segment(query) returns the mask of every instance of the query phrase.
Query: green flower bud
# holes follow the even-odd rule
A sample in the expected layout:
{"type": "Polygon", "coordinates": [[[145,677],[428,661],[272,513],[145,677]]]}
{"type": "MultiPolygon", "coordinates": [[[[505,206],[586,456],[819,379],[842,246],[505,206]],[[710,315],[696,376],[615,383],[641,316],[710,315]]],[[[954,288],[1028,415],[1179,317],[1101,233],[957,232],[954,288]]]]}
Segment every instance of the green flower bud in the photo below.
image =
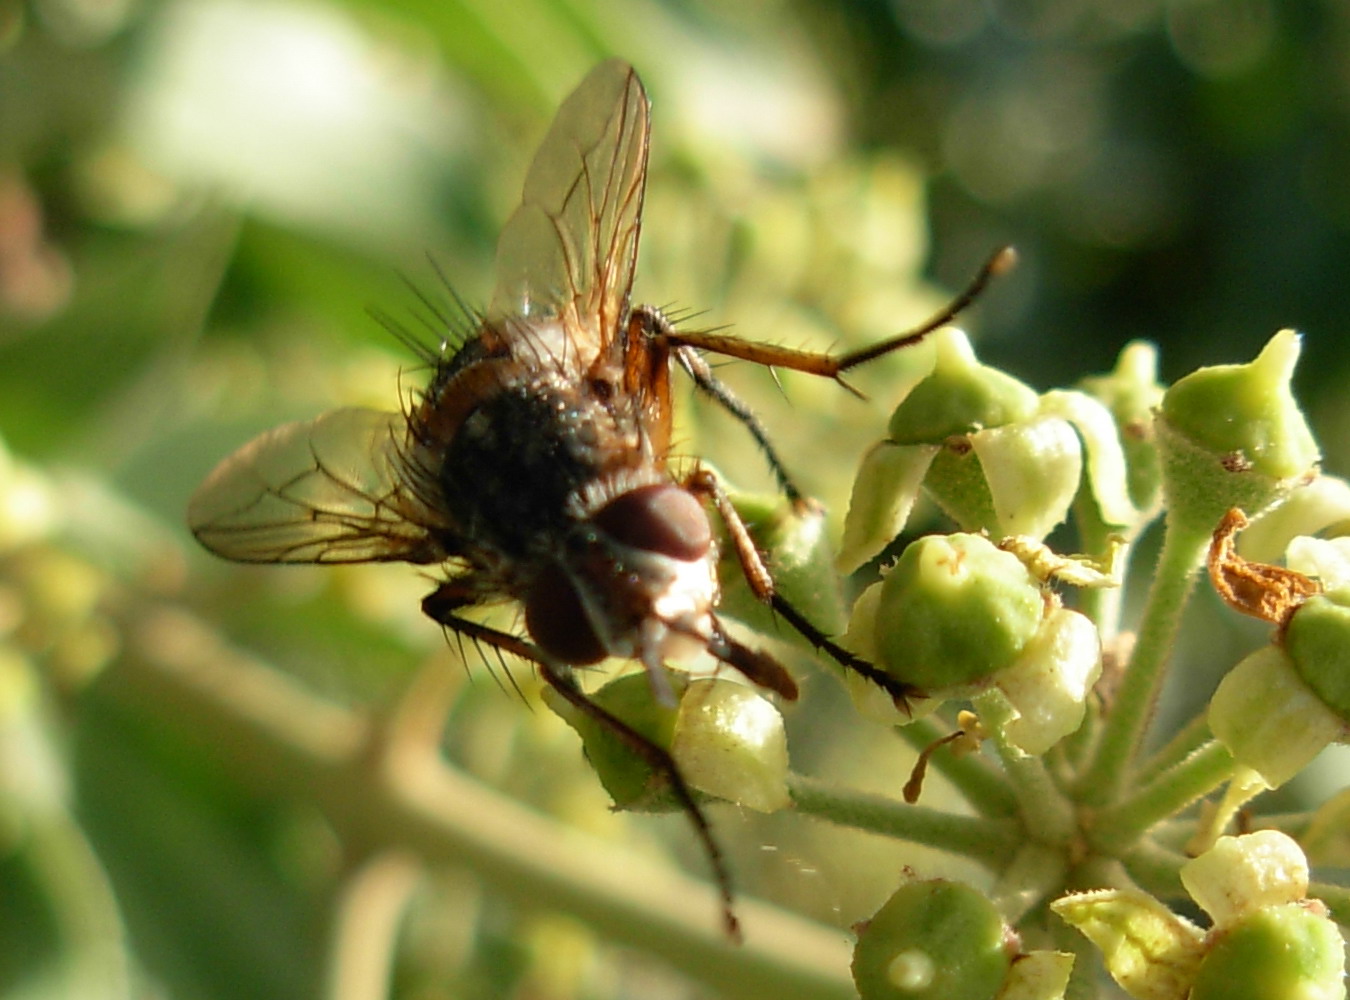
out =
{"type": "Polygon", "coordinates": [[[978,362],[965,334],[954,328],[945,328],[932,336],[937,351],[933,372],[915,387],[893,413],[889,425],[889,439],[896,444],[940,444],[950,437],[967,435],[983,428],[998,427],[1028,419],[1036,414],[1039,400],[1034,390],[1014,378],[978,362]]]}
{"type": "MultiPolygon", "coordinates": [[[[786,784],[788,757],[783,719],[774,706],[746,685],[719,678],[690,679],[684,672],[666,671],[678,702],[669,707],[654,696],[649,678],[643,673],[627,674],[610,682],[591,695],[594,702],[672,755],[686,783],[696,791],[767,813],[786,806],[789,800],[786,784]]],[[[639,811],[667,811],[681,807],[647,762],[611,730],[546,689],[546,701],[581,735],[586,755],[618,808],[639,811]]]]}
{"type": "Polygon", "coordinates": [[[1290,382],[1300,350],[1300,339],[1293,330],[1283,330],[1276,334],[1250,364],[1205,367],[1178,381],[1163,396],[1162,415],[1179,433],[1220,456],[1240,456],[1252,471],[1277,480],[1304,476],[1321,458],[1315,440],[1290,390],[1290,382]]]}
{"type": "Polygon", "coordinates": [[[692,787],[705,793],[760,812],[772,812],[789,806],[790,800],[787,784],[789,760],[783,717],[773,703],[746,685],[718,678],[694,679],[681,700],[671,751],[683,774],[692,787]]]}
{"type": "MultiPolygon", "coordinates": [[[[1154,413],[1163,396],[1163,387],[1157,382],[1157,350],[1152,344],[1136,340],[1128,344],[1119,355],[1115,369],[1107,375],[1084,378],[1080,383],[1082,390],[1103,403],[1110,410],[1117,428],[1127,467],[1129,499],[1138,511],[1151,511],[1158,501],[1161,476],[1159,457],[1154,432],[1154,413]]],[[[1108,524],[1112,518],[1105,516],[1108,524]]]]}
{"type": "Polygon", "coordinates": [[[1188,893],[1211,918],[1217,928],[1222,928],[1262,908],[1296,902],[1306,898],[1309,876],[1308,863],[1299,845],[1287,835],[1275,830],[1262,830],[1248,835],[1219,837],[1212,848],[1181,866],[1180,878],[1188,893]]]}
{"type": "Polygon", "coordinates": [[[1284,645],[1295,670],[1322,702],[1344,722],[1350,720],[1350,589],[1343,588],[1308,598],[1292,615],[1285,633],[1284,645]]]}
{"type": "Polygon", "coordinates": [[[1205,955],[1195,975],[1190,1000],[1268,1000],[1272,998],[1344,998],[1344,952],[1340,934],[1320,902],[1306,900],[1310,868],[1302,850],[1292,838],[1276,830],[1265,830],[1238,837],[1220,837],[1212,848],[1184,865],[1179,874],[1188,892],[1213,920],[1205,955]]]}
{"type": "Polygon", "coordinates": [[[897,679],[930,693],[984,680],[1015,661],[1039,629],[1047,608],[1040,586],[1020,560],[978,535],[927,536],[911,544],[881,583],[871,641],[881,667],[897,679]]]}
{"type": "Polygon", "coordinates": [[[1196,974],[1189,1000],[1344,1000],[1344,944],[1335,923],[1323,915],[1319,906],[1293,903],[1261,909],[1247,915],[1215,937],[1196,974]]]}
{"type": "Polygon", "coordinates": [[[1051,909],[1095,944],[1102,953],[1108,972],[1127,993],[1138,1000],[1186,1000],[1191,983],[1204,955],[1204,934],[1198,927],[1176,914],[1152,897],[1137,890],[1098,890],[1067,896],[1052,903],[1051,909]]]}
{"type": "Polygon", "coordinates": [[[1238,762],[1256,772],[1272,788],[1281,786],[1305,767],[1322,749],[1339,736],[1343,725],[1299,676],[1285,650],[1269,645],[1246,657],[1224,677],[1209,704],[1208,721],[1212,732],[1238,762]]]}
{"type": "Polygon", "coordinates": [[[861,929],[852,964],[853,975],[861,1000],[993,1000],[998,994],[1016,953],[1014,939],[993,904],[980,892],[959,882],[929,881],[904,884],[861,929]]]}
{"type": "Polygon", "coordinates": [[[1299,352],[1299,337],[1291,330],[1278,332],[1251,364],[1204,367],[1174,384],[1164,395],[1158,429],[1170,516],[1179,517],[1198,529],[1218,523],[1228,508],[1239,507],[1253,518],[1313,474],[1320,456],[1309,428],[1292,395],[1289,384],[1299,352]]]}

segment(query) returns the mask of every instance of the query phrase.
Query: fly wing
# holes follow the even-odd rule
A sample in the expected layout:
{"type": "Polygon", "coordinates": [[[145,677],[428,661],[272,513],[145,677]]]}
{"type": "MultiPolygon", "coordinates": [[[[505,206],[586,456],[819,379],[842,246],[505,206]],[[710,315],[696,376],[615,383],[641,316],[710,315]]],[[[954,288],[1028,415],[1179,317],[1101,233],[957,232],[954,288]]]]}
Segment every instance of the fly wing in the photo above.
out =
{"type": "Polygon", "coordinates": [[[400,476],[407,421],[403,415],[360,408],[345,408],[328,412],[313,420],[286,424],[264,433],[221,462],[193,495],[188,510],[189,527],[208,550],[234,561],[264,563],[343,563],[384,561],[435,562],[437,547],[428,528],[413,519],[419,507],[400,476]]]}
{"type": "Polygon", "coordinates": [[[502,231],[497,250],[497,283],[487,318],[510,337],[513,319],[556,317],[571,336],[591,336],[597,351],[612,340],[627,312],[636,259],[648,153],[649,103],[633,67],[618,59],[599,64],[562,104],[527,173],[521,204],[502,231]]]}

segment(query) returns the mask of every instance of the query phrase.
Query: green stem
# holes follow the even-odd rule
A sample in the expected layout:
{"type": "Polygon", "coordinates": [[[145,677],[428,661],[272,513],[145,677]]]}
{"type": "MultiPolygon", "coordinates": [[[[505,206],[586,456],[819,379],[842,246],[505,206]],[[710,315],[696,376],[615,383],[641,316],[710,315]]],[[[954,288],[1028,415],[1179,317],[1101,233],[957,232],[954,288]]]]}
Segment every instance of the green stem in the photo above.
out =
{"type": "MultiPolygon", "coordinates": [[[[1104,588],[1085,588],[1078,593],[1077,608],[1096,625],[1104,643],[1110,643],[1119,632],[1124,591],[1123,586],[1104,588]]],[[[1103,558],[1110,551],[1113,534],[1101,521],[1095,503],[1086,491],[1082,491],[1075,502],[1075,519],[1079,529],[1080,542],[1085,552],[1103,558]]],[[[1121,566],[1127,566],[1134,546],[1132,541],[1121,547],[1116,556],[1121,566]]]]}
{"type": "Polygon", "coordinates": [[[1159,822],[1179,812],[1197,799],[1217,788],[1232,776],[1235,763],[1227,749],[1216,741],[1212,741],[1123,800],[1097,812],[1094,818],[1091,836],[1094,846],[1103,853],[1118,854],[1132,845],[1149,829],[1159,822]]]}
{"type": "Polygon", "coordinates": [[[1156,703],[1184,607],[1194,586],[1195,572],[1202,562],[1210,540],[1209,533],[1169,517],[1163,546],[1132,655],[1104,724],[1095,756],[1080,786],[1085,802],[1100,805],[1114,800],[1136,755],[1156,703]]]}
{"type": "Polygon", "coordinates": [[[1068,858],[1061,848],[1028,839],[988,892],[989,897],[1009,924],[1017,924],[1031,908],[1041,905],[1051,894],[1059,894],[1063,889],[1068,868],[1068,858]]]}
{"type": "Polygon", "coordinates": [[[833,784],[790,773],[788,780],[789,791],[798,811],[841,825],[933,847],[970,858],[992,870],[1001,870],[1015,854],[1023,838],[1020,825],[1012,821],[955,815],[881,796],[837,787],[833,784]]]}
{"type": "Polygon", "coordinates": [[[1156,897],[1164,899],[1175,898],[1184,892],[1179,875],[1180,869],[1189,859],[1185,854],[1167,848],[1154,842],[1150,838],[1141,841],[1121,859],[1126,871],[1139,888],[1156,897]]]}
{"type": "Polygon", "coordinates": [[[1168,769],[1176,765],[1202,746],[1211,738],[1207,716],[1201,712],[1184,725],[1166,744],[1154,751],[1132,776],[1134,784],[1146,784],[1168,769]]]}
{"type": "Polygon", "coordinates": [[[60,939],[58,949],[65,956],[57,979],[49,985],[62,995],[126,999],[134,995],[132,971],[128,968],[125,936],[112,886],[80,828],[64,810],[52,810],[46,815],[30,816],[19,858],[28,864],[31,875],[49,902],[53,926],[60,939]]]}
{"type": "Polygon", "coordinates": [[[1332,919],[1343,926],[1350,926],[1350,887],[1320,882],[1314,882],[1309,885],[1307,896],[1320,900],[1327,905],[1332,919]]]}
{"type": "Polygon", "coordinates": [[[1076,833],[1077,823],[1071,804],[1060,791],[1040,758],[1029,755],[1008,743],[1002,734],[1006,725],[1011,719],[1012,707],[998,689],[990,689],[972,699],[998,753],[1017,801],[1024,828],[1033,833],[1034,839],[1046,844],[1065,844],[1076,833]]]}
{"type": "MultiPolygon", "coordinates": [[[[979,815],[987,817],[1004,817],[1016,815],[1017,801],[1002,773],[977,754],[958,755],[942,749],[930,757],[930,766],[952,784],[965,800],[979,815]]],[[[946,728],[929,717],[897,728],[898,735],[916,750],[922,750],[948,735],[946,728]]]]}
{"type": "Polygon", "coordinates": [[[1259,818],[1259,824],[1261,828],[1269,828],[1278,830],[1297,840],[1301,840],[1306,834],[1314,818],[1314,813],[1309,811],[1298,811],[1286,813],[1262,813],[1259,818]]]}
{"type": "Polygon", "coordinates": [[[1046,755],[1047,763],[1062,788],[1069,789],[1074,785],[1087,755],[1095,744],[1101,721],[1101,708],[1099,700],[1094,697],[1089,699],[1085,707],[1084,719],[1078,729],[1061,739],[1046,755]]]}

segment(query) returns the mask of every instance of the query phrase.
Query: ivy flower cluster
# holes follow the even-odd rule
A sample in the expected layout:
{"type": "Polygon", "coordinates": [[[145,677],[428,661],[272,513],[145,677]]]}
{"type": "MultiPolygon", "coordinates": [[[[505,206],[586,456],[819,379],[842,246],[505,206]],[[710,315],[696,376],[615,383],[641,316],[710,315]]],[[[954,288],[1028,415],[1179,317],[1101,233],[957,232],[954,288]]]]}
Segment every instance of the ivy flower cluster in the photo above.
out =
{"type": "MultiPolygon", "coordinates": [[[[642,676],[621,677],[596,694],[600,703],[670,750],[698,793],[767,812],[785,808],[963,854],[985,867],[989,881],[974,886],[905,872],[889,901],[858,927],[853,975],[863,1000],[1091,997],[1107,975],[1131,996],[1151,1000],[1345,997],[1339,923],[1350,919],[1350,891],[1311,878],[1309,866],[1345,864],[1350,790],[1309,811],[1266,818],[1242,811],[1260,793],[1283,786],[1350,729],[1350,484],[1321,472],[1319,448],[1289,388],[1301,343],[1294,331],[1279,331],[1251,363],[1203,368],[1166,387],[1157,383],[1155,350],[1143,342],[1126,346],[1112,372],[1043,393],[979,361],[962,332],[938,332],[932,372],[906,395],[861,460],[836,555],[816,514],[799,517],[758,497],[737,498],[789,597],[824,617],[842,574],[873,575],[854,601],[841,642],[913,692],[903,705],[842,672],[862,716],[892,726],[923,752],[911,781],[891,801],[826,787],[793,773],[780,710],[771,700],[728,677],[671,678],[679,703],[661,705],[642,676]],[[1266,643],[1231,666],[1202,713],[1162,741],[1153,732],[1153,711],[1168,673],[1187,669],[1174,650],[1180,617],[1198,583],[1206,580],[1232,610],[1269,623],[1266,643]],[[938,768],[965,799],[970,811],[957,817],[914,805],[926,767],[938,768]],[[1155,568],[1127,567],[1144,531],[1160,520],[1162,543],[1155,568]],[[955,530],[903,538],[934,507],[955,530]],[[1148,589],[1137,621],[1125,621],[1126,583],[1148,589]]],[[[573,717],[595,767],[620,808],[671,808],[657,778],[607,734],[573,717]]]]}

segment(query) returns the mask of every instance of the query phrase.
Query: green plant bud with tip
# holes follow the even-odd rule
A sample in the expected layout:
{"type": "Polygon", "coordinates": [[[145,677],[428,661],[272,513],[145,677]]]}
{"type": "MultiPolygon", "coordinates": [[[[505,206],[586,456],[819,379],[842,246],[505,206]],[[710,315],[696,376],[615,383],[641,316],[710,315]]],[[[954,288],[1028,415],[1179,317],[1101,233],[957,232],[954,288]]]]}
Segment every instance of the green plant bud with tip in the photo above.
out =
{"type": "Polygon", "coordinates": [[[1015,940],[994,905],[980,892],[962,883],[938,880],[903,884],[861,929],[852,962],[854,981],[862,1000],[995,1000],[1017,952],[1015,940]]]}
{"type": "Polygon", "coordinates": [[[1290,389],[1291,376],[1300,351],[1299,336],[1289,329],[1277,333],[1251,363],[1202,368],[1178,381],[1165,392],[1157,424],[1169,518],[1178,518],[1200,530],[1218,523],[1228,509],[1237,506],[1253,518],[1314,474],[1321,454],[1290,389]]]}
{"type": "Polygon", "coordinates": [[[867,451],[853,486],[839,562],[842,571],[851,572],[881,551],[903,528],[920,487],[965,531],[986,531],[997,537],[1020,535],[1043,537],[1064,520],[1082,475],[1082,446],[1070,420],[1042,409],[1038,394],[1020,381],[978,362],[964,333],[950,328],[935,334],[936,360],[933,372],[912,390],[891,416],[888,438],[867,451]]]}
{"type": "MultiPolygon", "coordinates": [[[[773,704],[745,684],[720,678],[692,678],[682,672],[666,671],[677,702],[666,706],[654,695],[650,679],[643,673],[628,674],[609,682],[592,695],[592,701],[671,754],[691,790],[766,813],[789,805],[786,779],[789,765],[783,718],[773,704]]],[[[672,811],[682,807],[648,763],[613,731],[546,690],[546,701],[580,734],[588,758],[617,808],[638,811],[672,811]]]]}
{"type": "Polygon", "coordinates": [[[890,417],[888,439],[895,446],[922,449],[937,448],[923,482],[924,490],[966,531],[985,530],[998,537],[1009,535],[1043,536],[1063,520],[1079,484],[1082,468],[1081,445],[1069,423],[1057,416],[1042,414],[1038,394],[1019,380],[978,362],[964,333],[951,328],[937,335],[935,368],[930,376],[916,386],[890,417]]]}
{"type": "Polygon", "coordinates": [[[1039,629],[1048,609],[1039,583],[1018,558],[997,548],[983,535],[959,534],[924,537],[911,544],[880,584],[871,639],[881,667],[897,679],[929,693],[986,680],[1015,661],[1039,629]]]}
{"type": "Polygon", "coordinates": [[[888,425],[888,439],[897,444],[940,444],[949,438],[1030,419],[1037,413],[1038,397],[1034,390],[1012,377],[978,362],[967,338],[959,331],[949,328],[934,334],[936,357],[933,372],[912,390],[893,412],[888,425]]]}

